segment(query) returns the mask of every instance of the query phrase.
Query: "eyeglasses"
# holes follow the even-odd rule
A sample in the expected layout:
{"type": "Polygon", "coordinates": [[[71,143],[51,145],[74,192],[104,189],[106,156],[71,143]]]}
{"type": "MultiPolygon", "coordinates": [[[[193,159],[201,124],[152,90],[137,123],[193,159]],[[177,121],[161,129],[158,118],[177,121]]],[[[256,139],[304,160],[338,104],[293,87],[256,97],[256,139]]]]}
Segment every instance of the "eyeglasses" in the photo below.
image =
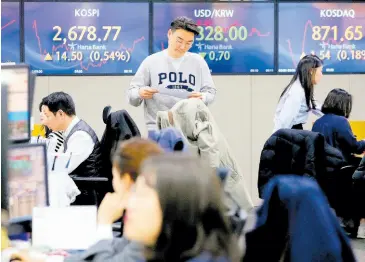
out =
{"type": "Polygon", "coordinates": [[[176,43],[184,47],[189,47],[187,48],[193,47],[191,46],[195,43],[193,42],[185,42],[182,40],[178,38],[176,38],[176,43]]]}

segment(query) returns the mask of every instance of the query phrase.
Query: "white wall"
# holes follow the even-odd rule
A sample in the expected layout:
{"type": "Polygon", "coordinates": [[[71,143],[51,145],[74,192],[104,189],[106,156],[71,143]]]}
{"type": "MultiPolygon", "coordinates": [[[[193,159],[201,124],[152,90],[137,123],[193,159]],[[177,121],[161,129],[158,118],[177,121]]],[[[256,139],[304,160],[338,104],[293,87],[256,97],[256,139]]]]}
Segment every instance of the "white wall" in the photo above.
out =
{"type": "MultiPolygon", "coordinates": [[[[215,102],[211,107],[213,113],[235,156],[239,163],[241,169],[244,173],[252,195],[255,201],[258,201],[257,184],[258,167],[261,150],[265,142],[271,134],[273,127],[273,117],[277,101],[281,92],[292,76],[213,76],[218,91],[215,102]]],[[[113,110],[126,109],[134,119],[141,130],[142,134],[146,136],[142,107],[136,108],[126,103],[125,92],[132,77],[113,76],[99,77],[74,76],[76,77],[37,77],[33,109],[34,123],[39,123],[39,117],[38,106],[41,98],[52,92],[61,91],[69,93],[75,100],[77,115],[89,123],[101,138],[104,127],[102,120],[102,110],[107,105],[111,105],[113,110]]],[[[315,91],[317,100],[323,101],[328,92],[334,88],[342,88],[352,93],[355,98],[351,120],[365,120],[365,75],[325,75],[315,91]]],[[[305,128],[311,129],[311,122],[316,118],[312,117],[305,128]]]]}

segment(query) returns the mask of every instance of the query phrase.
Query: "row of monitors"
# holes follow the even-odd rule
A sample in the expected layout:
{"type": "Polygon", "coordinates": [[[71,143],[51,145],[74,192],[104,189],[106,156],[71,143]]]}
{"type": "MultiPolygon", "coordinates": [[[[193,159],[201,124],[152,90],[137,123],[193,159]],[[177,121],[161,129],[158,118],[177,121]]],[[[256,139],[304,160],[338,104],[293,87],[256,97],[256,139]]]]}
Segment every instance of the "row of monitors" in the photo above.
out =
{"type": "Polygon", "coordinates": [[[148,2],[67,2],[24,2],[24,40],[20,42],[20,4],[13,2],[2,2],[1,15],[2,62],[20,62],[20,43],[24,42],[24,61],[31,66],[32,72],[38,75],[122,75],[134,74],[143,60],[151,53],[161,51],[167,47],[167,32],[171,21],[178,16],[187,16],[192,18],[198,23],[200,32],[190,51],[199,53],[207,62],[213,74],[258,74],[293,73],[300,58],[306,54],[315,54],[325,61],[324,73],[365,73],[365,3],[278,3],[278,29],[275,31],[275,4],[266,2],[216,3],[152,3],[152,11],[148,2]]]}
{"type": "Polygon", "coordinates": [[[49,204],[48,193],[48,183],[46,151],[45,144],[13,143],[22,141],[29,142],[29,107],[32,103],[28,102],[33,99],[31,88],[33,78],[29,72],[29,67],[25,65],[16,65],[14,66],[2,66],[1,93],[1,161],[2,165],[1,172],[1,209],[7,210],[9,214],[10,222],[20,222],[29,220],[32,214],[33,207],[38,206],[46,206],[49,204]],[[8,129],[5,127],[9,125],[8,129]]]}

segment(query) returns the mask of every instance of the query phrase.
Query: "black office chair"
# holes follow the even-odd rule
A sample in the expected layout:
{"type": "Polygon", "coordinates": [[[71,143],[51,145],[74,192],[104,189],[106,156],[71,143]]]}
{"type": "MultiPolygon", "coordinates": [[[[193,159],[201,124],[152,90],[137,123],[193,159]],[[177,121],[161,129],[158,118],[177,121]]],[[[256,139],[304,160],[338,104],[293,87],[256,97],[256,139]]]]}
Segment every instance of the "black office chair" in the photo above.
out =
{"type": "Polygon", "coordinates": [[[365,181],[365,153],[359,165],[353,175],[354,182],[355,181],[365,181]]]}
{"type": "Polygon", "coordinates": [[[77,197],[73,205],[95,205],[99,206],[102,200],[107,192],[113,192],[112,183],[112,158],[117,148],[119,141],[130,139],[131,137],[140,136],[140,132],[137,126],[126,110],[120,110],[115,112],[111,112],[111,106],[106,106],[103,110],[102,115],[103,121],[106,126],[100,143],[101,149],[102,161],[101,173],[99,177],[83,177],[75,175],[71,177],[81,192],[83,193],[77,197]]]}
{"type": "MultiPolygon", "coordinates": [[[[111,106],[106,106],[103,111],[103,121],[106,125],[104,133],[101,140],[102,154],[103,159],[102,160],[103,165],[102,169],[103,175],[107,177],[112,182],[112,158],[115,152],[120,141],[124,141],[129,139],[133,137],[140,137],[141,134],[136,124],[126,110],[119,110],[115,112],[111,112],[112,110],[111,106]]],[[[115,237],[121,237],[123,228],[122,218],[113,224],[113,232],[115,237]]],[[[110,192],[113,192],[112,184],[110,182],[109,187],[110,192]]]]}
{"type": "Polygon", "coordinates": [[[352,199],[350,204],[352,208],[352,218],[353,224],[352,222],[353,228],[345,228],[345,230],[349,232],[351,237],[357,237],[357,232],[360,225],[360,220],[365,218],[365,155],[364,155],[359,165],[354,172],[352,176],[352,199]]]}
{"type": "Polygon", "coordinates": [[[81,191],[81,194],[77,196],[75,201],[70,205],[94,205],[99,206],[103,198],[108,191],[106,188],[109,188],[109,184],[111,183],[108,178],[104,177],[85,177],[73,175],[69,177],[71,177],[80,191],[81,191]]]}
{"type": "Polygon", "coordinates": [[[258,185],[260,196],[266,184],[270,179],[278,174],[292,174],[309,177],[317,181],[326,196],[329,203],[338,216],[348,220],[356,220],[356,208],[354,204],[354,195],[352,175],[354,174],[356,167],[348,165],[345,159],[340,151],[326,143],[323,135],[315,132],[300,130],[281,129],[272,135],[265,144],[261,154],[259,173],[258,185]]]}
{"type": "Polygon", "coordinates": [[[102,161],[103,165],[102,170],[103,176],[107,177],[108,179],[112,179],[112,158],[115,152],[120,141],[124,141],[129,139],[133,137],[140,137],[141,134],[136,124],[126,110],[119,110],[115,112],[111,112],[111,106],[106,106],[103,111],[103,121],[106,126],[104,133],[100,142],[102,151],[102,161]]]}

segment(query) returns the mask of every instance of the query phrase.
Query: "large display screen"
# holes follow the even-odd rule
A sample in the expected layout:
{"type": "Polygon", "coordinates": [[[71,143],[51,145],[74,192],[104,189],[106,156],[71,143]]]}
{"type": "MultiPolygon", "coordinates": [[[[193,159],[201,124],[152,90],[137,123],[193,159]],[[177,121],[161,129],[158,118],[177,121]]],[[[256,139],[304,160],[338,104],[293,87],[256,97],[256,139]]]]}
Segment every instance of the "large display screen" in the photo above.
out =
{"type": "Polygon", "coordinates": [[[279,73],[290,73],[294,72],[300,58],[306,54],[315,54],[321,58],[324,62],[324,68],[323,72],[332,73],[365,73],[365,3],[281,3],[279,7],[279,56],[278,67],[279,73]]]}
{"type": "Polygon", "coordinates": [[[12,62],[19,63],[20,61],[20,6],[19,2],[1,2],[1,62],[4,63],[12,62]]]}
{"type": "Polygon", "coordinates": [[[195,41],[190,51],[198,53],[206,60],[210,69],[213,74],[268,73],[274,72],[274,3],[231,3],[153,3],[153,51],[157,52],[167,48],[167,33],[171,22],[177,17],[182,16],[186,16],[193,19],[199,26],[200,33],[195,39],[195,41]]]}
{"type": "Polygon", "coordinates": [[[59,2],[26,2],[24,8],[25,62],[31,66],[32,72],[41,75],[116,74],[134,74],[143,60],[149,53],[149,3],[117,2],[105,2],[101,3],[89,2],[75,2],[71,3],[59,2]]]}

